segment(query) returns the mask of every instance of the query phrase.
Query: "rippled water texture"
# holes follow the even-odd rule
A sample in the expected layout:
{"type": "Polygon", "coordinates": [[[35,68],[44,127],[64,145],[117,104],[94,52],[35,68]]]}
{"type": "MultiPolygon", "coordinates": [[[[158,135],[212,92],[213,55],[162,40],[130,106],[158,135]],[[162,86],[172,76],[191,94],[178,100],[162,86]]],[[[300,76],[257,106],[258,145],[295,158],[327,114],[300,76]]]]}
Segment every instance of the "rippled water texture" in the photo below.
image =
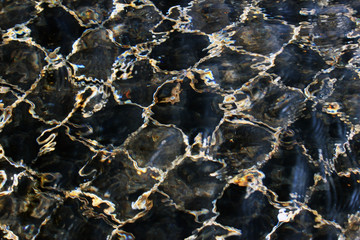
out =
{"type": "Polygon", "coordinates": [[[360,52],[359,48],[360,26],[360,1],[338,0],[64,0],[28,0],[6,1],[0,1],[0,239],[69,240],[178,240],[258,240],[262,239],[307,240],[360,239],[360,52]]]}

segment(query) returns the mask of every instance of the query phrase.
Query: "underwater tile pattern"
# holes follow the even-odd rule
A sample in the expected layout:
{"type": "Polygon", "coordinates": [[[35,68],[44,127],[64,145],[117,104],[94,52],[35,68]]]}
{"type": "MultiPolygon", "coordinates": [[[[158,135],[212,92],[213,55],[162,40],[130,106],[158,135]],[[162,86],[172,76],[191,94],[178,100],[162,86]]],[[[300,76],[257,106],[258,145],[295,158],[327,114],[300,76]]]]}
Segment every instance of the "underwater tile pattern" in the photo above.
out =
{"type": "Polygon", "coordinates": [[[123,240],[185,240],[336,239],[360,239],[360,2],[346,0],[100,0],[22,0],[0,2],[0,239],[123,240]]]}

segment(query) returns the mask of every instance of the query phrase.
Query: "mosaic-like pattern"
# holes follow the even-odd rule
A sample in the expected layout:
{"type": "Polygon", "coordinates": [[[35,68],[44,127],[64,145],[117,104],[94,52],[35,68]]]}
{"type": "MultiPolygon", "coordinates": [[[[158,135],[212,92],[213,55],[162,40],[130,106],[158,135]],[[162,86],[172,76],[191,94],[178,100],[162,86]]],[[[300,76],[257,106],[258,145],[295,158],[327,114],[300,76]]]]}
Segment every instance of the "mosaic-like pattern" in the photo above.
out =
{"type": "Polygon", "coordinates": [[[42,0],[0,1],[0,239],[73,239],[142,240],[281,239],[360,239],[360,52],[359,48],[360,26],[360,2],[343,0],[134,0],[42,0]]]}

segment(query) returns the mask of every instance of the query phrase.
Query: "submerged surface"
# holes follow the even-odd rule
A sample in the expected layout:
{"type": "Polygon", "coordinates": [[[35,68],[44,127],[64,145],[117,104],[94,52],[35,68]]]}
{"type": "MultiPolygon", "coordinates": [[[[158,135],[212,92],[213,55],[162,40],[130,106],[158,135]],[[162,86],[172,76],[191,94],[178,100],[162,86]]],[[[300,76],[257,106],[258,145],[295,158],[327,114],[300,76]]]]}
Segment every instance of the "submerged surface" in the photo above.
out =
{"type": "Polygon", "coordinates": [[[0,239],[147,239],[191,239],[195,240],[226,239],[360,239],[360,57],[359,44],[360,2],[341,0],[247,0],[161,0],[43,1],[24,0],[0,2],[0,239]]]}

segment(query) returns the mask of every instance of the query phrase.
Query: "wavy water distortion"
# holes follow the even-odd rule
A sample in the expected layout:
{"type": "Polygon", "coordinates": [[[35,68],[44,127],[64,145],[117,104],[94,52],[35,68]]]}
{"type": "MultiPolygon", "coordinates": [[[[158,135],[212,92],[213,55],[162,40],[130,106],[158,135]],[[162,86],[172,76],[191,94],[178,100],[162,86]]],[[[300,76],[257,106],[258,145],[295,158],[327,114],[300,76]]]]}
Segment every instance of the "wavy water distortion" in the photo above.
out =
{"type": "Polygon", "coordinates": [[[360,52],[359,48],[360,26],[360,1],[341,0],[113,0],[42,0],[0,1],[0,239],[119,240],[170,240],[185,239],[189,240],[326,239],[360,239],[360,52]]]}

